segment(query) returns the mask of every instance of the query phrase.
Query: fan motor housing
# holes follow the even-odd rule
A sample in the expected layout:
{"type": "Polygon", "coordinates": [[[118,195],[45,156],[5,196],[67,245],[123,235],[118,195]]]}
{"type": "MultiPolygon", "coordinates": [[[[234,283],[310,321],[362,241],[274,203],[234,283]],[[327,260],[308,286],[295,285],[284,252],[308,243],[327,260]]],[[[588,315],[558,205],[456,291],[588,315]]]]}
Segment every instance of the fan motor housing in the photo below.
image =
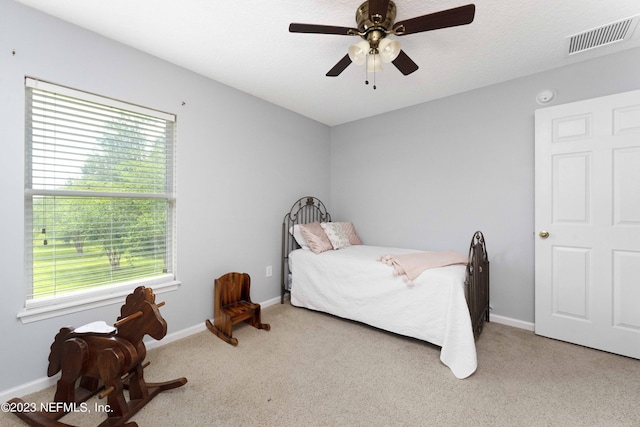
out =
{"type": "Polygon", "coordinates": [[[388,9],[385,20],[381,22],[375,22],[370,19],[369,12],[369,1],[364,1],[356,11],[356,21],[358,30],[362,33],[367,33],[372,30],[378,28],[378,29],[382,28],[386,31],[391,29],[396,17],[396,6],[393,1],[389,1],[388,9]]]}

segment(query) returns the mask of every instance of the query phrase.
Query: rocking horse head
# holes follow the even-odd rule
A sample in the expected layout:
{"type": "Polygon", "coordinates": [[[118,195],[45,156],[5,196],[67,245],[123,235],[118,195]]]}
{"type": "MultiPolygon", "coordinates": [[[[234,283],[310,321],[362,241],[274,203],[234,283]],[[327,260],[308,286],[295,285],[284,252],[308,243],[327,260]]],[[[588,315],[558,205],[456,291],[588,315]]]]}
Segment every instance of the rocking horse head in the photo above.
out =
{"type": "Polygon", "coordinates": [[[163,339],[167,332],[167,324],[157,308],[163,304],[156,305],[155,300],[155,296],[151,288],[147,288],[140,286],[127,296],[125,303],[121,308],[121,315],[116,323],[118,330],[118,336],[126,339],[132,342],[137,342],[141,340],[144,335],[148,335],[157,340],[163,339]]]}

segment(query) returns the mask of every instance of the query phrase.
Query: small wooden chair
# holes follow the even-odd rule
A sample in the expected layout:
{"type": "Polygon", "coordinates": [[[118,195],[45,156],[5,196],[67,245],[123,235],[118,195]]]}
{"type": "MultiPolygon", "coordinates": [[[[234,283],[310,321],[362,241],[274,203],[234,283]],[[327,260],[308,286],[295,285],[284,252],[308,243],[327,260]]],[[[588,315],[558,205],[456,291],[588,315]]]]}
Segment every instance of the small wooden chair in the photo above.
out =
{"type": "Polygon", "coordinates": [[[251,301],[250,296],[250,277],[247,273],[230,272],[214,280],[214,312],[213,325],[208,318],[205,323],[208,329],[221,339],[234,346],[237,346],[238,340],[232,337],[232,325],[243,321],[259,329],[270,330],[270,324],[261,323],[261,309],[260,305],[251,301]]]}

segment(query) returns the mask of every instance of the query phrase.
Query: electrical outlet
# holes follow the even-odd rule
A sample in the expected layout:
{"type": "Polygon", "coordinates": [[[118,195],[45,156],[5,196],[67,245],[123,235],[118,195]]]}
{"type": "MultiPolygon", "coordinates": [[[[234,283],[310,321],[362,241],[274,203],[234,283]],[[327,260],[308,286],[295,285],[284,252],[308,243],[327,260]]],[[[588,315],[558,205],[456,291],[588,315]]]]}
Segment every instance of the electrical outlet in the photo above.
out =
{"type": "Polygon", "coordinates": [[[266,277],[271,277],[272,275],[272,266],[267,266],[266,269],[266,277]]]}

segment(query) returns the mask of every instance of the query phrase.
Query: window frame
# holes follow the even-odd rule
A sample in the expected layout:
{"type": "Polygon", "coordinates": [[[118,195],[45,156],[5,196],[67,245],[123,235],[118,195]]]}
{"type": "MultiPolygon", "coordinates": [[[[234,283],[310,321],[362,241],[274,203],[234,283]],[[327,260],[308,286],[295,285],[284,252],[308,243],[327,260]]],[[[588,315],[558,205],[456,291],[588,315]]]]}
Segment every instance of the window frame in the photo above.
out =
{"type": "MultiPolygon", "coordinates": [[[[30,130],[31,119],[27,114],[27,97],[30,96],[29,89],[37,89],[69,96],[101,105],[152,116],[174,122],[172,133],[171,154],[169,169],[169,192],[164,196],[153,196],[151,197],[167,200],[169,208],[167,215],[167,231],[170,235],[170,247],[166,250],[171,260],[169,272],[160,275],[74,291],[59,295],[36,298],[30,298],[33,287],[33,239],[29,237],[33,228],[33,212],[32,201],[34,196],[50,193],[50,190],[34,190],[30,182],[25,182],[25,238],[25,251],[24,306],[16,315],[23,323],[27,323],[108,305],[124,302],[127,295],[140,285],[152,287],[156,294],[176,290],[180,285],[177,276],[176,203],[175,183],[176,115],[86,92],[32,78],[26,76],[24,89],[25,99],[25,128],[30,130]]],[[[24,167],[25,175],[29,172],[30,152],[28,151],[31,135],[25,130],[25,152],[24,167]]],[[[99,194],[104,196],[105,192],[83,192],[82,196],[90,197],[99,194]]],[[[74,191],[56,191],[52,193],[74,193],[74,191]]],[[[148,193],[141,193],[142,197],[148,197],[148,193]]]]}

